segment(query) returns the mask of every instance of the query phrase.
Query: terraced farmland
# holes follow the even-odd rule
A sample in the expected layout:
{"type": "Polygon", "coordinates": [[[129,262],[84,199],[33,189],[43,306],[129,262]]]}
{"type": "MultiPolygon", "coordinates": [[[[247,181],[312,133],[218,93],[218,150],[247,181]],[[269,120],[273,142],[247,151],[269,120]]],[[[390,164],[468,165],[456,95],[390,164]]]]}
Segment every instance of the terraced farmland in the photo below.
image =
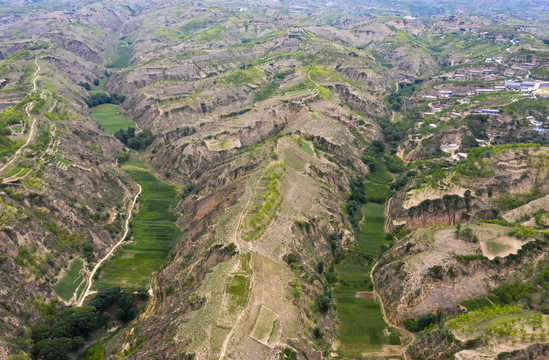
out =
{"type": "Polygon", "coordinates": [[[121,129],[125,130],[130,127],[135,127],[137,124],[126,115],[120,114],[118,113],[119,105],[107,104],[100,105],[96,106],[92,109],[93,117],[104,131],[109,134],[112,135],[117,131],[121,129]]]}
{"type": "Polygon", "coordinates": [[[105,268],[101,271],[98,283],[99,286],[112,286],[119,285],[125,287],[136,288],[145,286],[151,274],[159,269],[165,262],[166,257],[178,235],[177,228],[174,223],[177,217],[170,209],[173,200],[176,194],[176,188],[160,180],[153,175],[138,160],[133,160],[122,168],[142,187],[142,193],[139,202],[139,206],[130,225],[132,237],[109,261],[105,268]]]}
{"type": "MultiPolygon", "coordinates": [[[[361,225],[361,229],[357,236],[357,242],[343,261],[338,264],[335,269],[338,275],[338,285],[334,290],[337,311],[340,322],[337,330],[341,344],[338,350],[340,356],[344,358],[362,358],[364,353],[381,352],[384,345],[400,345],[400,337],[395,334],[391,335],[386,329],[390,330],[383,318],[380,306],[372,293],[373,285],[369,274],[380,251],[382,245],[386,243],[384,228],[384,206],[377,203],[369,202],[362,206],[363,221],[361,225]]],[[[375,172],[370,175],[371,182],[365,183],[365,193],[367,198],[376,201],[384,199],[389,191],[387,184],[392,178],[382,160],[378,158],[378,165],[375,172]]]]}

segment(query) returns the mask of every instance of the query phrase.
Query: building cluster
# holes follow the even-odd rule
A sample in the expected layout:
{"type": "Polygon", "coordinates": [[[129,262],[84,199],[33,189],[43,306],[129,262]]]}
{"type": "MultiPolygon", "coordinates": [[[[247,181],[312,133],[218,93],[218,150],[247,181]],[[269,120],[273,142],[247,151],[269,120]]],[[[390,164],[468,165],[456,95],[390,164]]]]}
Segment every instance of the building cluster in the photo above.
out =
{"type": "Polygon", "coordinates": [[[504,57],[490,57],[492,58],[488,58],[484,61],[487,63],[495,63],[493,62],[500,64],[502,64],[503,58],[504,57]]]}
{"type": "Polygon", "coordinates": [[[425,95],[423,99],[430,100],[434,100],[440,98],[448,98],[456,96],[472,96],[474,95],[490,93],[502,91],[521,91],[525,97],[533,97],[531,94],[546,98],[549,98],[549,81],[532,80],[524,81],[520,81],[506,80],[503,85],[499,85],[489,88],[479,88],[472,91],[464,91],[457,93],[452,90],[439,90],[436,95],[425,95]]]}

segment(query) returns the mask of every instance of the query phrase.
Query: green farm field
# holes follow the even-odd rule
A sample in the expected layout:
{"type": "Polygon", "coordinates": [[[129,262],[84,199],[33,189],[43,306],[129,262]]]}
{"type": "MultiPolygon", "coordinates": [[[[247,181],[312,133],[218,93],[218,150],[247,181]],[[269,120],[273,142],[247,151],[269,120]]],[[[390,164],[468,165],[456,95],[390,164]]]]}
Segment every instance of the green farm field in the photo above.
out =
{"type": "Polygon", "coordinates": [[[120,251],[112,257],[101,272],[98,283],[99,286],[114,286],[118,285],[129,288],[138,288],[146,285],[150,275],[164,265],[166,257],[179,233],[175,224],[177,217],[171,210],[172,201],[176,195],[176,188],[160,180],[153,175],[137,160],[132,160],[129,164],[125,164],[123,168],[142,188],[138,209],[130,223],[131,232],[133,237],[131,243],[124,244],[120,251]]]}
{"type": "Polygon", "coordinates": [[[129,66],[129,62],[131,58],[131,52],[127,43],[121,43],[118,48],[117,51],[117,56],[114,62],[112,67],[117,68],[124,68],[128,66],[129,66]]]}
{"type": "Polygon", "coordinates": [[[369,178],[369,180],[375,183],[382,184],[386,184],[392,181],[392,178],[389,172],[388,172],[386,164],[379,158],[378,157],[377,162],[377,163],[375,167],[375,171],[370,174],[368,178],[369,178]]]}
{"type": "Polygon", "coordinates": [[[358,236],[358,241],[355,249],[368,255],[375,257],[378,255],[381,247],[385,242],[385,234],[383,228],[385,219],[383,213],[384,209],[382,205],[375,203],[368,203],[362,206],[362,213],[364,217],[364,220],[361,226],[361,230],[358,236]]]}
{"type": "Polygon", "coordinates": [[[383,319],[379,304],[373,299],[360,298],[355,295],[360,291],[372,291],[373,287],[369,274],[382,245],[385,241],[385,234],[383,230],[384,218],[382,204],[368,203],[363,206],[362,211],[364,217],[357,243],[341,263],[337,265],[335,269],[338,275],[338,285],[334,290],[335,297],[340,324],[338,328],[338,332],[341,345],[339,349],[339,355],[343,358],[362,358],[362,353],[381,351],[384,344],[390,344],[390,337],[385,335],[383,331],[387,326],[383,319]]]}
{"type": "Polygon", "coordinates": [[[81,273],[84,265],[83,261],[79,259],[74,259],[71,263],[66,271],[63,276],[57,284],[53,286],[54,291],[64,300],[67,301],[71,299],[77,287],[81,284],[84,279],[81,273]]]}
{"type": "Polygon", "coordinates": [[[136,123],[130,119],[127,115],[120,114],[118,113],[119,105],[107,104],[102,104],[104,105],[99,105],[92,108],[92,112],[93,116],[97,122],[104,130],[107,134],[113,135],[117,131],[121,129],[125,130],[129,127],[135,127],[136,123]]]}

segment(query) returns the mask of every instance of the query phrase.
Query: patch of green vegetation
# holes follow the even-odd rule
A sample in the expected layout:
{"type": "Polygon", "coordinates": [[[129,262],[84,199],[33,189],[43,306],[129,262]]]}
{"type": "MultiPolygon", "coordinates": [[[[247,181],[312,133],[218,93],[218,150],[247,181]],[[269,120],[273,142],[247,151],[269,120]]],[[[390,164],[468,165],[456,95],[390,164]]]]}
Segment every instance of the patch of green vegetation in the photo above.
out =
{"type": "Polygon", "coordinates": [[[220,35],[223,30],[225,30],[225,26],[221,23],[216,23],[212,28],[202,31],[197,34],[198,40],[204,42],[211,42],[221,37],[220,35]]]}
{"type": "Polygon", "coordinates": [[[117,50],[116,58],[112,65],[113,68],[124,68],[129,66],[129,62],[131,58],[131,51],[128,44],[127,43],[121,42],[118,47],[117,50]]]}
{"type": "Polygon", "coordinates": [[[234,313],[237,309],[242,308],[246,305],[249,291],[249,285],[250,281],[249,277],[241,274],[236,274],[230,278],[226,291],[229,296],[228,311],[230,313],[234,313]]]}
{"type": "Polygon", "coordinates": [[[364,147],[367,143],[367,142],[364,137],[360,133],[356,127],[350,126],[348,129],[351,134],[355,137],[356,141],[360,147],[364,147]]]}
{"type": "Polygon", "coordinates": [[[483,297],[483,298],[467,300],[460,303],[460,305],[464,306],[468,311],[472,311],[481,309],[487,307],[489,307],[493,305],[491,301],[486,297],[483,297]]]}
{"type": "Polygon", "coordinates": [[[258,102],[266,100],[272,96],[276,91],[278,89],[279,83],[272,81],[274,82],[268,82],[262,85],[258,91],[254,94],[254,101],[258,102]]]}
{"type": "MultiPolygon", "coordinates": [[[[8,127],[9,125],[22,124],[26,124],[26,126],[30,126],[30,121],[28,120],[24,110],[27,103],[34,99],[27,97],[25,100],[17,104],[11,108],[1,113],[0,114],[0,157],[8,156],[14,153],[24,142],[23,140],[16,141],[9,138],[11,131],[8,127]]],[[[28,132],[25,128],[25,133],[28,132]]]]}
{"type": "Polygon", "coordinates": [[[266,184],[267,190],[262,196],[263,202],[252,210],[250,213],[251,219],[245,222],[249,227],[244,231],[246,240],[254,240],[260,237],[265,232],[266,228],[272,221],[281,202],[280,197],[280,192],[278,189],[278,182],[283,176],[287,169],[284,162],[276,162],[268,166],[261,179],[268,184],[266,184]]]}
{"type": "Polygon", "coordinates": [[[376,164],[375,168],[373,172],[369,174],[368,179],[373,182],[375,183],[382,184],[387,184],[391,182],[392,181],[392,177],[388,171],[387,166],[383,160],[379,157],[376,160],[376,164]]]}
{"type": "Polygon", "coordinates": [[[519,239],[524,240],[535,238],[537,231],[531,228],[527,227],[523,225],[518,225],[511,231],[509,233],[510,236],[513,236],[519,239]]]}
{"type": "Polygon", "coordinates": [[[227,74],[220,79],[220,82],[223,83],[234,86],[239,86],[249,84],[256,84],[261,82],[265,78],[265,73],[261,70],[255,67],[251,67],[246,69],[233,71],[227,74]]]}
{"type": "Polygon", "coordinates": [[[100,341],[86,350],[79,358],[79,360],[103,360],[104,358],[104,345],[103,341],[100,341]]]}
{"type": "Polygon", "coordinates": [[[278,317],[276,313],[275,313],[265,306],[262,306],[260,312],[253,330],[252,336],[256,339],[261,340],[259,341],[264,341],[268,340],[274,326],[274,323],[278,317]]]}
{"type": "Polygon", "coordinates": [[[126,130],[130,127],[135,127],[136,123],[130,119],[127,115],[120,114],[118,113],[119,105],[109,104],[102,104],[104,105],[99,105],[92,108],[92,114],[95,119],[98,123],[101,129],[103,129],[107,134],[113,135],[119,130],[126,130]]]}
{"type": "Polygon", "coordinates": [[[546,341],[547,337],[543,316],[542,314],[527,310],[523,310],[522,306],[520,305],[506,305],[502,306],[496,305],[485,307],[462,314],[447,322],[446,327],[450,330],[455,332],[461,336],[470,337],[476,337],[481,336],[485,342],[490,342],[511,341],[514,343],[518,341],[525,342],[546,341]]]}
{"type": "Polygon", "coordinates": [[[538,66],[531,69],[531,71],[532,77],[536,79],[549,80],[549,69],[546,67],[542,66],[538,66]]]}
{"type": "Polygon", "coordinates": [[[110,259],[108,263],[102,271],[99,278],[98,284],[108,286],[120,285],[126,287],[140,287],[145,286],[151,274],[165,264],[166,257],[179,233],[175,224],[177,217],[171,210],[170,205],[176,194],[176,188],[160,180],[144,168],[143,164],[135,159],[130,163],[126,163],[121,167],[143,188],[139,201],[139,207],[130,224],[132,243],[123,245],[120,251],[110,259]]]}
{"type": "Polygon", "coordinates": [[[185,35],[180,32],[175,28],[170,27],[166,26],[159,26],[152,29],[151,34],[152,37],[165,38],[173,42],[179,42],[185,40],[188,36],[185,35]]]}
{"type": "Polygon", "coordinates": [[[341,357],[348,358],[362,358],[363,352],[370,352],[381,351],[383,345],[391,343],[389,337],[384,335],[383,331],[387,326],[383,319],[379,305],[374,299],[361,299],[356,297],[356,289],[336,289],[334,292],[336,297],[337,309],[340,324],[338,328],[339,339],[341,343],[338,353],[341,357]]]}
{"type": "Polygon", "coordinates": [[[344,78],[338,74],[333,71],[317,67],[309,66],[305,66],[298,69],[298,70],[302,70],[308,74],[311,80],[318,83],[337,82],[343,82],[350,83],[350,81],[344,78]]]}
{"type": "Polygon", "coordinates": [[[364,217],[363,223],[361,225],[361,230],[357,238],[357,243],[354,250],[370,255],[375,258],[380,251],[381,247],[385,242],[385,234],[383,228],[385,219],[384,218],[384,206],[376,203],[366,203],[362,208],[362,213],[364,217]]]}
{"type": "Polygon", "coordinates": [[[12,170],[3,177],[7,178],[13,176],[17,174],[24,169],[21,167],[16,167],[16,168],[12,170]]]}
{"type": "Polygon", "coordinates": [[[512,102],[502,108],[502,113],[516,118],[521,118],[525,117],[529,115],[536,115],[541,116],[542,119],[546,119],[549,115],[549,99],[538,98],[538,99],[521,98],[520,100],[512,102]]]}
{"type": "Polygon", "coordinates": [[[198,30],[199,30],[203,29],[207,27],[209,22],[207,19],[201,18],[192,18],[186,22],[181,26],[178,29],[184,33],[184,34],[189,35],[198,30]]]}
{"type": "Polygon", "coordinates": [[[85,279],[82,275],[81,271],[82,271],[84,264],[82,260],[78,259],[74,259],[70,264],[63,277],[59,281],[58,283],[53,286],[54,291],[65,301],[67,301],[71,299],[75,291],[81,284],[85,279]]]}
{"type": "Polygon", "coordinates": [[[310,145],[307,141],[304,141],[302,145],[303,150],[308,154],[312,156],[316,155],[315,154],[314,151],[310,145]]]}

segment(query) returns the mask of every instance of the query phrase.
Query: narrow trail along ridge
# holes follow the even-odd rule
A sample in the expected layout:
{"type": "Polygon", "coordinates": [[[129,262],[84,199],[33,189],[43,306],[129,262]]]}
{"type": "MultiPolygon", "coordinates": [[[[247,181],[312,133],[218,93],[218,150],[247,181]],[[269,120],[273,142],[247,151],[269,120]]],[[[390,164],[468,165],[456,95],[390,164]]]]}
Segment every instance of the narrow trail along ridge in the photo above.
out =
{"type": "Polygon", "coordinates": [[[93,284],[93,277],[102,263],[110,257],[116,249],[118,247],[123,243],[128,233],[129,229],[129,222],[131,218],[133,210],[135,206],[137,200],[142,191],[142,187],[138,184],[139,190],[135,196],[129,209],[125,224],[125,229],[120,239],[111,249],[96,265],[92,270],[89,275],[87,283],[87,287],[85,291],[79,301],[77,306],[81,307],[85,299],[90,292],[90,290],[93,284]]]}

